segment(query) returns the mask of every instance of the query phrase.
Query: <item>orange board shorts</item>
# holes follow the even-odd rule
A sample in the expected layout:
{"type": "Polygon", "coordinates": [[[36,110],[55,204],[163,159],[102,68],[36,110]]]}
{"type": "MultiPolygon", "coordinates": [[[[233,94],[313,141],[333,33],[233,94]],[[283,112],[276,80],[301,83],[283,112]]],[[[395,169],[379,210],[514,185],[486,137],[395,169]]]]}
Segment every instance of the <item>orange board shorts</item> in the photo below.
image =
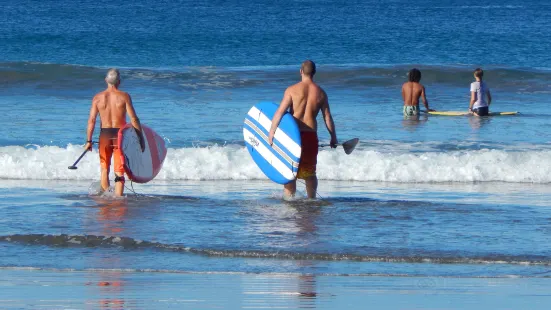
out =
{"type": "Polygon", "coordinates": [[[301,158],[299,163],[299,167],[297,175],[297,178],[302,179],[306,179],[310,177],[316,176],[316,170],[318,150],[318,137],[316,132],[301,132],[301,158]]]}
{"type": "Polygon", "coordinates": [[[109,171],[112,156],[114,156],[114,171],[117,173],[124,174],[124,168],[121,161],[121,152],[118,146],[118,136],[119,128],[101,128],[100,136],[99,141],[99,151],[100,161],[101,167],[106,169],[109,171]]]}

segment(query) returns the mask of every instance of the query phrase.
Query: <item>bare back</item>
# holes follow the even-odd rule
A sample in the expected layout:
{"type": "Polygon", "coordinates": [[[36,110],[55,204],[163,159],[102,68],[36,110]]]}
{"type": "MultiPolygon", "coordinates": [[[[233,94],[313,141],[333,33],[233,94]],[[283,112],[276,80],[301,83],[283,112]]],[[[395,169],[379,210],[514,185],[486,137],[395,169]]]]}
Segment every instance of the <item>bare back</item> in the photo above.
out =
{"type": "Polygon", "coordinates": [[[406,106],[415,106],[419,105],[419,98],[422,97],[424,103],[426,99],[424,92],[424,88],[420,83],[412,82],[407,82],[403,84],[402,89],[402,95],[405,107],[406,106]]]}
{"type": "Polygon", "coordinates": [[[297,121],[301,131],[317,131],[317,116],[322,108],[328,104],[327,96],[324,90],[312,81],[303,81],[289,87],[286,91],[284,96],[290,96],[292,103],[291,108],[291,112],[297,121]]]}
{"type": "Polygon", "coordinates": [[[336,147],[337,141],[334,122],[331,114],[327,95],[323,89],[313,82],[311,76],[304,76],[301,69],[302,81],[287,88],[280,104],[272,119],[272,122],[268,139],[270,146],[273,142],[273,138],[276,130],[284,114],[289,110],[296,120],[301,132],[317,132],[317,116],[321,110],[322,114],[327,129],[331,136],[331,145],[336,147]]]}
{"type": "Polygon", "coordinates": [[[114,88],[111,88],[99,93],[94,97],[92,102],[99,112],[101,123],[101,128],[120,128],[126,125],[126,120],[127,106],[132,104],[130,97],[127,93],[114,88]]]}

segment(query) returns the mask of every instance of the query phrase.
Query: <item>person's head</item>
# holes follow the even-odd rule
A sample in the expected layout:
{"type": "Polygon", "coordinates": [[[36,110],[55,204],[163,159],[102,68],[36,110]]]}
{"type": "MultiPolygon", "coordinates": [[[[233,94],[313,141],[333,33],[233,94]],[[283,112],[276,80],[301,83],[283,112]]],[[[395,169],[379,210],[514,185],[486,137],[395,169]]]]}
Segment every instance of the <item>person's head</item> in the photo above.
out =
{"type": "Polygon", "coordinates": [[[120,84],[120,74],[119,70],[112,68],[113,69],[109,69],[106,75],[105,80],[108,85],[117,86],[120,84]]]}
{"type": "Polygon", "coordinates": [[[300,71],[302,75],[308,76],[308,77],[312,78],[316,72],[316,66],[314,62],[310,60],[307,60],[302,63],[300,71]]]}
{"type": "Polygon", "coordinates": [[[482,79],[483,75],[483,70],[480,68],[476,68],[474,72],[474,77],[478,79],[482,79]]]}
{"type": "Polygon", "coordinates": [[[420,82],[421,78],[421,71],[416,68],[412,68],[408,73],[408,81],[411,82],[416,82],[416,83],[420,82]]]}

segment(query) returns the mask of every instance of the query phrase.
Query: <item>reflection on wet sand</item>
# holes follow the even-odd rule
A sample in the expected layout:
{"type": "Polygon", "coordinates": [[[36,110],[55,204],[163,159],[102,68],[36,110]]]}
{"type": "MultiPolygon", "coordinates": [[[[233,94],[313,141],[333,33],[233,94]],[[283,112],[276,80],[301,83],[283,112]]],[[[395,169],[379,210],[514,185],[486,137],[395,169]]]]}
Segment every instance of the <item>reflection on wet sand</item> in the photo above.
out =
{"type": "Polygon", "coordinates": [[[490,123],[491,121],[491,117],[487,116],[472,116],[468,117],[469,121],[469,124],[473,130],[477,130],[490,123]]]}
{"type": "Polygon", "coordinates": [[[416,131],[420,126],[425,124],[428,120],[428,114],[424,113],[421,113],[423,114],[412,116],[404,116],[402,123],[403,128],[409,131],[416,131]]]}
{"type": "Polygon", "coordinates": [[[108,272],[99,272],[99,277],[100,279],[95,286],[98,290],[99,298],[98,302],[101,309],[125,309],[129,307],[126,304],[125,298],[122,297],[125,295],[124,288],[124,282],[122,279],[123,274],[119,271],[112,271],[108,272]]]}
{"type": "MultiPolygon", "coordinates": [[[[92,295],[97,295],[100,309],[124,309],[128,308],[124,298],[124,282],[122,279],[122,275],[123,264],[117,256],[99,256],[91,255],[101,261],[93,265],[106,266],[111,266],[106,269],[111,269],[114,271],[99,271],[98,274],[99,281],[93,285],[95,291],[92,295]]],[[[126,199],[109,199],[98,197],[93,197],[94,201],[98,204],[97,215],[98,222],[102,224],[102,235],[107,236],[124,236],[124,228],[123,224],[128,211],[128,205],[126,199]]]]}
{"type": "Polygon", "coordinates": [[[122,236],[121,234],[123,231],[122,223],[128,211],[127,201],[121,200],[110,200],[108,201],[102,200],[98,212],[98,221],[103,224],[103,235],[108,236],[122,236]]]}
{"type": "MultiPolygon", "coordinates": [[[[295,217],[295,221],[300,233],[297,234],[297,238],[306,239],[301,244],[311,244],[319,241],[317,237],[317,232],[318,228],[315,222],[321,213],[322,207],[305,205],[303,206],[297,207],[297,216],[295,217]]],[[[298,276],[298,288],[299,308],[313,308],[315,305],[315,300],[318,294],[316,284],[316,276],[311,273],[304,273],[298,276]]],[[[315,268],[316,261],[306,260],[298,260],[296,263],[300,270],[315,268]]]]}

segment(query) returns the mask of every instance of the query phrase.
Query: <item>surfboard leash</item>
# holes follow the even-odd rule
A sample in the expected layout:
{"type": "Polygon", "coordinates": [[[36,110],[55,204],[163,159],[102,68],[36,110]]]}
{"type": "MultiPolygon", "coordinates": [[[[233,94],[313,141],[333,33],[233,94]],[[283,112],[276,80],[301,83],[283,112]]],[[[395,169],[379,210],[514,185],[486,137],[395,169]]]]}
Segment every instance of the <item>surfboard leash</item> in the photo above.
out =
{"type": "MultiPolygon", "coordinates": [[[[301,184],[303,184],[306,188],[306,183],[304,181],[297,179],[297,181],[301,184]]],[[[316,189],[316,194],[321,200],[325,200],[321,195],[320,196],[318,192],[316,189]]]]}
{"type": "Polygon", "coordinates": [[[146,195],[136,193],[133,187],[133,182],[131,179],[130,182],[131,188],[130,188],[125,184],[124,186],[125,188],[133,193],[135,194],[133,195],[140,196],[144,196],[146,195]]]}

